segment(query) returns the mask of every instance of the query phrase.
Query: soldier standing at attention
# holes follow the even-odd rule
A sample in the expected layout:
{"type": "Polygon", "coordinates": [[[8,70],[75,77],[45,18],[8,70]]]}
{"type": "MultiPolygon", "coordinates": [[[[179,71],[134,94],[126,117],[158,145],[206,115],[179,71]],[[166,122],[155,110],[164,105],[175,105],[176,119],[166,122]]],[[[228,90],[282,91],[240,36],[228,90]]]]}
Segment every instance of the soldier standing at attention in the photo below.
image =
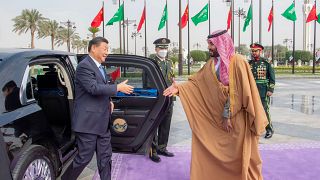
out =
{"type": "MultiPolygon", "coordinates": [[[[172,103],[167,113],[164,118],[161,122],[158,129],[158,133],[156,133],[155,137],[152,144],[150,155],[150,159],[155,162],[160,162],[161,160],[159,156],[157,155],[161,155],[169,157],[173,157],[175,155],[167,150],[167,145],[168,141],[171,122],[173,106],[173,103],[172,103]]],[[[155,44],[155,48],[156,54],[155,60],[158,64],[164,77],[168,87],[172,84],[174,76],[173,67],[172,62],[171,61],[167,59],[168,46],[170,42],[170,40],[166,38],[159,38],[152,43],[155,44]]]]}
{"type": "Polygon", "coordinates": [[[261,53],[264,48],[262,45],[255,43],[250,45],[252,56],[252,58],[249,62],[253,75],[255,79],[262,103],[268,119],[269,123],[266,127],[266,133],[265,138],[267,139],[271,138],[274,132],[270,116],[269,108],[270,104],[270,98],[272,95],[274,90],[275,84],[275,74],[273,68],[272,68],[270,63],[265,58],[261,57],[261,53]]]}

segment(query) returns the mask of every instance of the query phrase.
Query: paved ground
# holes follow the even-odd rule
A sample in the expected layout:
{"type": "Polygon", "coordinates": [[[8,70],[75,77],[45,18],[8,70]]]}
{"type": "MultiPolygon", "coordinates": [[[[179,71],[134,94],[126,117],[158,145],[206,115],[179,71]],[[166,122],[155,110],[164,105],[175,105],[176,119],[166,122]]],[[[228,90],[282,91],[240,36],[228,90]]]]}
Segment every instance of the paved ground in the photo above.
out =
{"type": "MultiPolygon", "coordinates": [[[[263,144],[280,143],[290,143],[311,142],[320,141],[320,79],[309,79],[279,78],[276,85],[276,89],[271,101],[271,116],[275,130],[275,134],[272,138],[267,140],[262,137],[259,142],[263,144]]],[[[174,146],[191,145],[191,132],[179,98],[178,97],[174,107],[174,115],[173,115],[169,142],[169,146],[174,146]]],[[[90,164],[83,173],[80,178],[82,180],[89,180],[91,179],[96,168],[96,162],[94,158],[90,164]]]]}

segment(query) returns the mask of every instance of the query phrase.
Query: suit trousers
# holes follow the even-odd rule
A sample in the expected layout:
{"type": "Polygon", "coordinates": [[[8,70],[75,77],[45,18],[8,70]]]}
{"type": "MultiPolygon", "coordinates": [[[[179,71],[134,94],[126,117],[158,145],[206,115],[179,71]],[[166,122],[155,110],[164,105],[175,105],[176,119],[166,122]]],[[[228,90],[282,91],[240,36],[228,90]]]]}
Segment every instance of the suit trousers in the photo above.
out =
{"type": "Polygon", "coordinates": [[[109,129],[107,132],[102,135],[91,134],[83,133],[76,132],[76,140],[78,148],[78,152],[74,159],[72,164],[68,168],[64,174],[61,178],[63,180],[76,180],[83,170],[89,163],[92,159],[94,152],[96,152],[96,156],[99,173],[101,180],[111,180],[111,167],[112,163],[111,159],[112,153],[112,149],[110,139],[111,141],[111,134],[109,129]]]}

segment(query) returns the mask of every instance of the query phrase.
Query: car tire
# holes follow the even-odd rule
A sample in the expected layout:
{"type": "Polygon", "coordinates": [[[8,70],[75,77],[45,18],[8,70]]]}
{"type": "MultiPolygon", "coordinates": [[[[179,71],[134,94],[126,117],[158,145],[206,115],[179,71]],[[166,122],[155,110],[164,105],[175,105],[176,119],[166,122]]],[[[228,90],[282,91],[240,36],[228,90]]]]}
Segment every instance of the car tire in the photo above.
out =
{"type": "Polygon", "coordinates": [[[14,169],[13,168],[12,174],[13,180],[22,180],[37,179],[37,177],[44,177],[44,179],[55,180],[55,175],[52,162],[49,157],[49,152],[45,147],[38,145],[31,145],[28,149],[23,152],[18,161],[14,169]]]}

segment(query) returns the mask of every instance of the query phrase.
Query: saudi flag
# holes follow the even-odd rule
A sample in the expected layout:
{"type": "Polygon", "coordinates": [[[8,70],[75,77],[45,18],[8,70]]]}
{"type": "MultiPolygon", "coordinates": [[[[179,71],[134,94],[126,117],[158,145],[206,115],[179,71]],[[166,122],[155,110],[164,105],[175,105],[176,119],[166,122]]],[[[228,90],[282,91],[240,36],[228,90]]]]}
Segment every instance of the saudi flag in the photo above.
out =
{"type": "Polygon", "coordinates": [[[114,22],[118,22],[124,20],[124,4],[122,4],[114,15],[109,21],[106,25],[107,26],[109,25],[113,25],[114,22]]]}
{"type": "Polygon", "coordinates": [[[291,5],[291,6],[286,9],[284,13],[282,13],[282,16],[289,20],[294,21],[296,21],[297,17],[296,18],[295,6],[293,2],[291,5]]]}
{"type": "Polygon", "coordinates": [[[320,25],[320,13],[316,16],[318,17],[317,21],[320,25]]]}
{"type": "Polygon", "coordinates": [[[168,17],[167,9],[167,5],[166,3],[161,19],[158,27],[158,31],[162,29],[165,25],[168,17]]]}
{"type": "Polygon", "coordinates": [[[196,26],[200,23],[208,20],[208,4],[206,4],[202,10],[190,19],[192,20],[192,21],[195,25],[196,26]]]}
{"type": "Polygon", "coordinates": [[[247,27],[250,23],[250,22],[252,19],[252,5],[250,5],[247,15],[245,21],[243,29],[243,32],[245,32],[247,27]]]}

